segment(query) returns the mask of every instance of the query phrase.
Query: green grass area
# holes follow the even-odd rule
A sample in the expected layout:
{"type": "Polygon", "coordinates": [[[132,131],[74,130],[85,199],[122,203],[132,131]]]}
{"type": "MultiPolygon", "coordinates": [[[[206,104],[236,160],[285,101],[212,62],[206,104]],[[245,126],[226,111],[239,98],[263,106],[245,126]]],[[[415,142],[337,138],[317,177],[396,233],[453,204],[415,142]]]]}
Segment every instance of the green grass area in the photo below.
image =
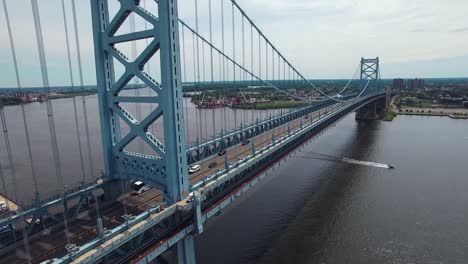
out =
{"type": "Polygon", "coordinates": [[[432,103],[429,101],[422,101],[419,105],[418,103],[418,107],[423,108],[430,108],[432,107],[432,103]]]}
{"type": "Polygon", "coordinates": [[[387,111],[389,110],[385,111],[384,118],[383,116],[383,121],[391,121],[398,115],[395,112],[391,111],[387,111]]]}

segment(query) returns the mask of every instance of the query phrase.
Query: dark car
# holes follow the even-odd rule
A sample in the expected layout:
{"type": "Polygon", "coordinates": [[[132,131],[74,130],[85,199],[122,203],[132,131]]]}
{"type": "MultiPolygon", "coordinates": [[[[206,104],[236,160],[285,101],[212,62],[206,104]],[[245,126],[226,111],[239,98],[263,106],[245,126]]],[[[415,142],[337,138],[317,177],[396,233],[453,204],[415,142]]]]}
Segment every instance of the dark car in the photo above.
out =
{"type": "Polygon", "coordinates": [[[250,141],[248,140],[244,141],[242,143],[243,147],[244,146],[250,143],[250,141]]]}
{"type": "Polygon", "coordinates": [[[226,150],[221,150],[218,154],[218,156],[222,156],[226,154],[226,150]]]}
{"type": "Polygon", "coordinates": [[[217,162],[212,162],[207,166],[210,168],[212,168],[216,166],[217,164],[217,162]]]}

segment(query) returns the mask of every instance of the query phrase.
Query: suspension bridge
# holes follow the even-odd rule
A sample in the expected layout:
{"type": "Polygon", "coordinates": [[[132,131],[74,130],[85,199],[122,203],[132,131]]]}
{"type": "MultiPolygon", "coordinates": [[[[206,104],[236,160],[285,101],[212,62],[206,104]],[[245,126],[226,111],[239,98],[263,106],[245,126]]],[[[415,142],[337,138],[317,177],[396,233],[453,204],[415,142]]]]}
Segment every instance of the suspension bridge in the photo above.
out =
{"type": "Polygon", "coordinates": [[[6,203],[0,214],[0,263],[164,263],[164,252],[172,251],[178,263],[195,263],[194,236],[203,232],[206,222],[221,213],[223,209],[286,161],[305,143],[348,114],[356,112],[356,119],[376,120],[385,108],[390,95],[381,85],[379,58],[361,59],[351,79],[342,87],[332,92],[323,90],[302,74],[258,27],[250,16],[233,0],[146,0],[92,0],[85,5],[74,0],[58,1],[46,10],[40,8],[44,1],[30,0],[33,21],[29,27],[34,31],[31,48],[38,52],[40,87],[33,90],[23,86],[29,75],[21,64],[23,45],[18,49],[20,32],[14,30],[23,22],[10,15],[11,10],[25,8],[14,1],[1,0],[16,88],[9,88],[7,93],[33,95],[41,92],[49,97],[42,103],[8,106],[0,99],[0,114],[3,132],[0,153],[1,194],[6,203]],[[75,93],[64,106],[51,99],[58,89],[49,83],[53,75],[47,53],[53,45],[44,38],[54,27],[44,27],[44,12],[53,12],[56,25],[63,27],[63,52],[61,69],[68,80],[67,91],[75,93]],[[301,103],[301,107],[270,110],[245,110],[224,99],[230,91],[239,92],[246,104],[247,93],[253,96],[260,93],[284,97],[301,103]],[[206,108],[193,104],[184,94],[184,89],[201,90],[207,93],[216,91],[223,100],[219,107],[206,108]],[[87,95],[86,72],[89,64],[94,64],[98,96],[87,95]],[[92,39],[92,60],[86,57],[82,39],[92,39]],[[80,26],[90,24],[89,36],[83,35],[80,26]],[[307,90],[307,94],[294,92],[297,88],[307,90]]]}

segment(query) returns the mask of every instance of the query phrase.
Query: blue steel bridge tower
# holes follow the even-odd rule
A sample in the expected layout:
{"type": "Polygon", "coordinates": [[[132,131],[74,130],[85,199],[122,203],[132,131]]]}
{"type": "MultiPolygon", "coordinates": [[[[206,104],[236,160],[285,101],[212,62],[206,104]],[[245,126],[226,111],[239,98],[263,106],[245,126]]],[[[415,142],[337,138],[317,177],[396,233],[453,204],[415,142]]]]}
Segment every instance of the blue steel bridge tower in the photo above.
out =
{"type": "MultiPolygon", "coordinates": [[[[103,176],[108,180],[142,180],[163,191],[165,201],[170,204],[176,203],[187,196],[189,189],[187,166],[181,78],[179,42],[177,0],[157,0],[157,15],[141,8],[139,0],[119,0],[120,7],[115,16],[109,18],[108,0],[91,0],[96,69],[105,171],[103,176]],[[117,35],[115,34],[132,13],[144,19],[153,28],[140,31],[117,35]],[[149,39],[148,44],[132,61],[117,49],[117,44],[134,42],[149,39]],[[151,95],[139,96],[129,96],[122,93],[126,86],[135,76],[152,91],[151,95]],[[144,69],[147,62],[159,52],[161,84],[154,80],[144,69]],[[156,107],[149,114],[138,119],[124,107],[128,104],[150,104],[156,107]],[[124,150],[129,144],[138,139],[146,143],[156,155],[152,155],[124,150]],[[148,128],[157,120],[162,120],[164,141],[152,134],[148,128]],[[117,76],[114,67],[114,59],[121,63],[125,70],[121,76],[117,76]],[[120,125],[122,120],[129,128],[129,133],[124,136],[120,125]]],[[[177,244],[178,263],[195,263],[192,236],[188,236],[177,244]]]]}
{"type": "Polygon", "coordinates": [[[379,57],[374,58],[361,58],[360,69],[360,86],[362,90],[365,87],[370,86],[370,88],[366,90],[366,94],[369,93],[375,92],[380,89],[380,72],[379,57]]]}

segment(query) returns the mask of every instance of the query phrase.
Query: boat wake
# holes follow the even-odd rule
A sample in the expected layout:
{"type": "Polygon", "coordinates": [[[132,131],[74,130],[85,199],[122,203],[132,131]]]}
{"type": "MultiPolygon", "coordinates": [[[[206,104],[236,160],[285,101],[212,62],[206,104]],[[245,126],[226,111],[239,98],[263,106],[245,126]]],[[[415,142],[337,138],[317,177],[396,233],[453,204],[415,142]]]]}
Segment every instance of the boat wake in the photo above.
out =
{"type": "Polygon", "coordinates": [[[394,168],[394,166],[390,164],[380,163],[368,161],[364,161],[343,157],[338,157],[330,155],[318,153],[310,152],[301,152],[308,155],[309,156],[301,156],[297,155],[295,156],[299,158],[310,159],[324,160],[327,161],[338,162],[367,166],[373,167],[390,169],[394,168]]]}

